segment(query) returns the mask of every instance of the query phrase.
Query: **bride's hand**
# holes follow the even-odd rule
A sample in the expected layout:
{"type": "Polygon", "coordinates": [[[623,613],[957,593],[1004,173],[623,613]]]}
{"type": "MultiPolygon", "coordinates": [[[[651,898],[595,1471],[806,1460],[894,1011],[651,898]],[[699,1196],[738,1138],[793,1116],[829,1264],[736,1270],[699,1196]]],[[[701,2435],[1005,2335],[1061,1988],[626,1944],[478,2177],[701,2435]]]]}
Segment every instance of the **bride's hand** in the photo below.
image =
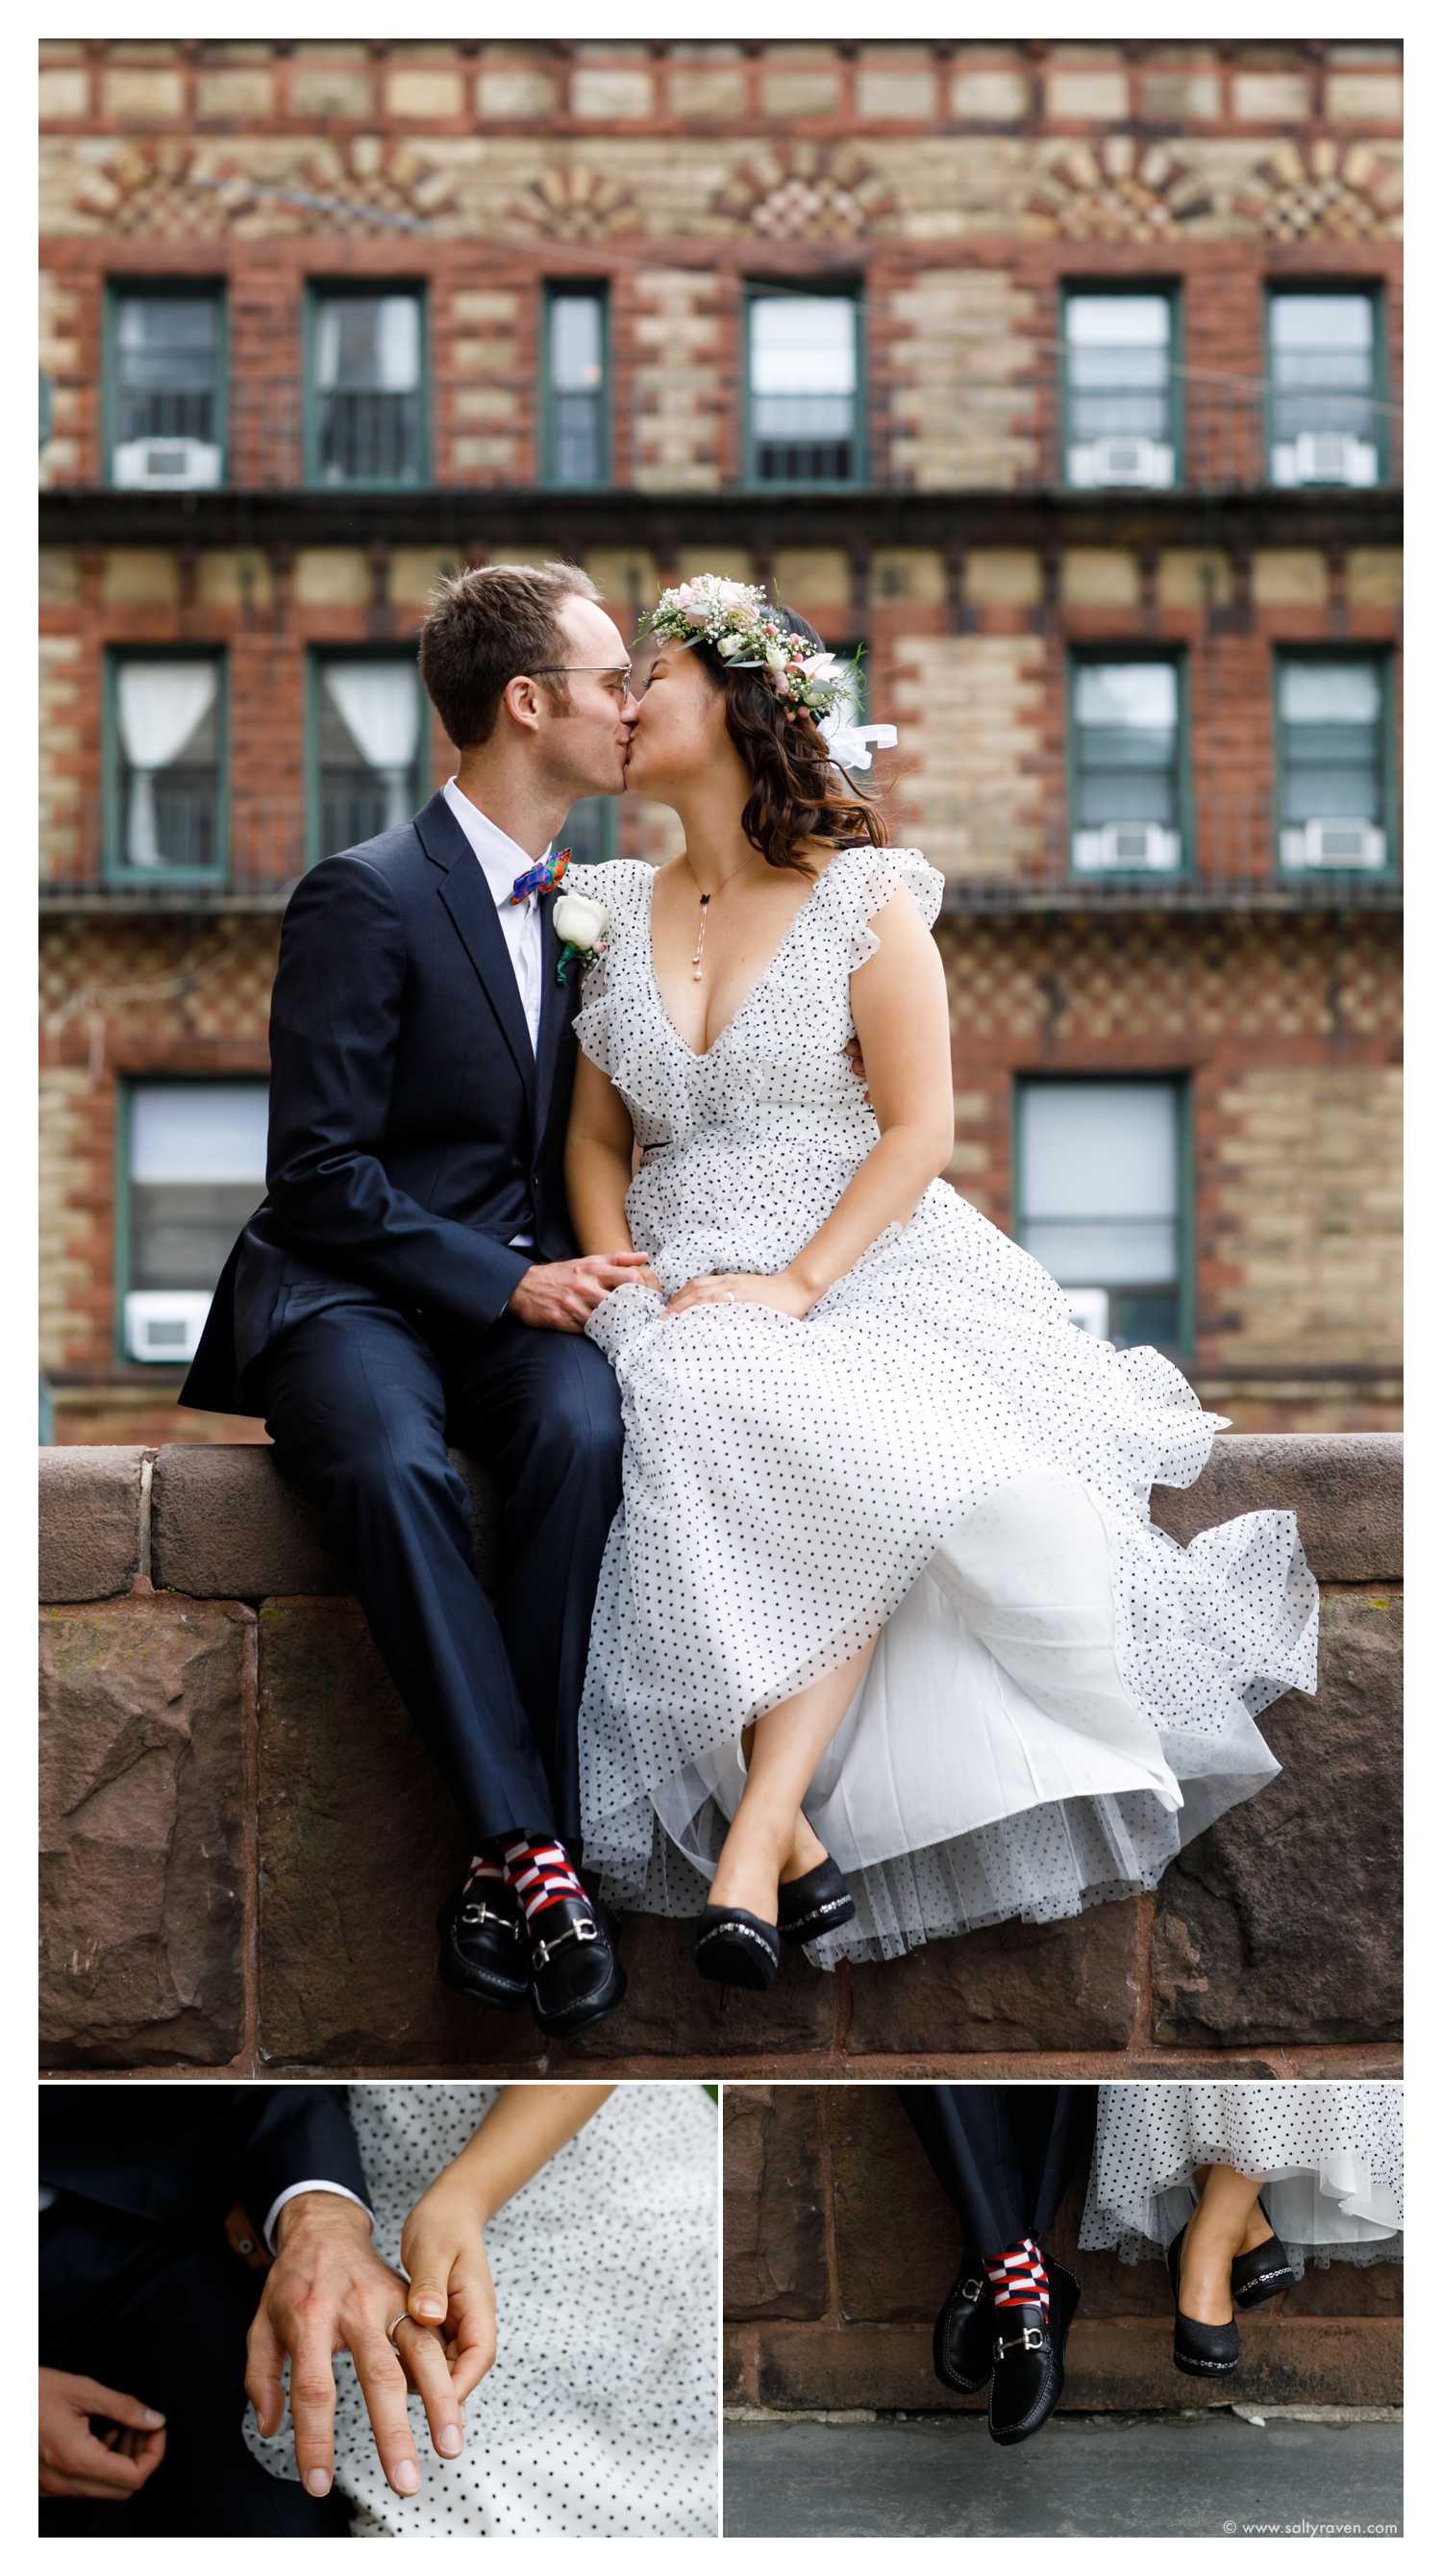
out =
{"type": "Polygon", "coordinates": [[[493,2365],[497,2346],[496,2301],[475,2195],[463,2178],[446,2168],[422,2196],[406,2221],[401,2242],[402,2264],[409,2277],[408,2314],[418,2322],[439,2329],[444,2337],[447,2363],[456,2397],[464,2402],[493,2365]]]}
{"type": "Polygon", "coordinates": [[[717,1274],[692,1278],[669,1301],[664,1312],[674,1315],[699,1304],[720,1302],[755,1303],[801,1319],[809,1312],[815,1298],[788,1270],[769,1275],[717,1274]]]}

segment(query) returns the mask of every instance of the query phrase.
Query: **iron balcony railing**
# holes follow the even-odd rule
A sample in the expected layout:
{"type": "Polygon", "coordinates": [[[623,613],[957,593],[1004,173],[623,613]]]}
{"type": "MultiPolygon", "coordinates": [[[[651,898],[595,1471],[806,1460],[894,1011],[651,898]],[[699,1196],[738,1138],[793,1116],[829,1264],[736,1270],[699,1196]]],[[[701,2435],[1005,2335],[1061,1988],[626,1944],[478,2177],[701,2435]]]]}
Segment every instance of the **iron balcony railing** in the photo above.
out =
{"type": "MultiPolygon", "coordinates": [[[[1196,792],[1189,824],[1080,826],[1066,811],[1064,784],[1048,773],[920,798],[900,753],[884,754],[866,782],[878,791],[894,842],[920,847],[947,877],[947,908],[968,911],[1111,909],[1220,910],[1394,909],[1400,902],[1400,874],[1392,836],[1367,818],[1321,818],[1310,828],[1276,818],[1270,798],[1196,792]]],[[[234,794],[223,837],[215,815],[205,831],[191,814],[188,842],[174,837],[157,798],[157,839],[168,864],[138,869],[105,843],[102,813],[88,804],[77,819],[53,810],[42,832],[41,910],[110,913],[279,909],[302,874],[313,851],[350,847],[385,826],[383,791],[359,781],[325,789],[312,836],[300,792],[292,802],[234,794]],[[200,854],[224,847],[224,859],[206,874],[200,854]]],[[[672,819],[640,799],[619,800],[613,844],[621,855],[661,858],[676,840],[672,819]]]]}

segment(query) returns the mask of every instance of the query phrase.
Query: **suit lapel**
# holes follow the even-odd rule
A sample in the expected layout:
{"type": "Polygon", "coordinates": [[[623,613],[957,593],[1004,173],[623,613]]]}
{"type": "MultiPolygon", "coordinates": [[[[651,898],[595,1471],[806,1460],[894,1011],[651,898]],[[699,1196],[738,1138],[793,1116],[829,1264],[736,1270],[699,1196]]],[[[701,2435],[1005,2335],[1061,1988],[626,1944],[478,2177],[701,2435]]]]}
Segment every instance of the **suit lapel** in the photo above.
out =
{"type": "Polygon", "coordinates": [[[416,829],[431,860],[444,871],[438,891],[469,956],[521,1076],[534,1117],[536,1104],[537,1066],[514,969],[491,891],[480,863],[442,793],[438,791],[416,818],[416,829]]]}

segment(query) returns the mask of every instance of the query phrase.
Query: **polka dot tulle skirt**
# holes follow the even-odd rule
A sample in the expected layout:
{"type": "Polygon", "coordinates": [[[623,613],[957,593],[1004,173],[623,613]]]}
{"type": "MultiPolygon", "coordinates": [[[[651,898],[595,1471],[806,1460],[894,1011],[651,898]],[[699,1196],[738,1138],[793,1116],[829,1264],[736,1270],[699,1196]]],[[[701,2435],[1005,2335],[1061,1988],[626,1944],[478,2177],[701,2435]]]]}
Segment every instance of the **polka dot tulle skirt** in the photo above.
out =
{"type": "MultiPolygon", "coordinates": [[[[407,2401],[423,2482],[414,2499],[393,2494],[382,2471],[351,2355],[336,2354],[335,2480],[352,2505],[352,2535],[433,2538],[712,2538],[718,2529],[716,2110],[699,2084],[623,2085],[484,2229],[497,2303],[498,2360],[468,2403],[465,2451],[453,2462],[434,2453],[419,2397],[407,2401]]],[[[383,2259],[398,2267],[403,2224],[422,2191],[468,2142],[503,2088],[461,2084],[352,2084],[348,2097],[383,2259]]],[[[267,2442],[246,2410],[245,2440],[273,2475],[297,2477],[290,2421],[267,2442]]]]}
{"type": "MultiPolygon", "coordinates": [[[[875,1647],[805,1803],[809,1820],[850,1880],[858,1918],[811,1955],[879,1958],[999,1919],[1051,1920],[1155,1884],[1180,1844],[1277,1772],[1255,1718],[1286,1689],[1315,1689],[1318,1597],[1291,1511],[1250,1512],[1179,1544],[1150,1523],[1151,1486],[1194,1482],[1226,1417],[1205,1411],[1175,1365],[1153,1347],[1120,1350],[1073,1325],[1064,1292],[1036,1260],[939,1179],[801,1319],[740,1301],[664,1316],[664,1297],[636,1282],[611,1292],[586,1326],[619,1378],[625,1430],[623,1497],[602,1564],[580,1720],[585,1857],[620,1904],[666,1914],[697,1912],[744,1782],[742,1729],[802,1687],[875,1647]]],[[[627,1101],[640,1149],[627,1215],[668,1296],[701,1272],[774,1272],[795,1257],[833,1208],[880,1132],[848,1059],[851,976],[879,946],[871,922],[894,897],[935,920],[943,879],[916,851],[856,847],[831,858],[739,1012],[700,1055],[670,1022],[652,967],[649,868],[629,861],[570,873],[610,914],[604,954],[587,972],[576,1037],[627,1101]]]]}
{"type": "Polygon", "coordinates": [[[1402,2259],[1403,2179],[1402,2086],[1363,2082],[1178,2083],[1102,2085],[1094,2157],[1078,2242],[1085,2249],[1115,2248],[1126,2262],[1162,2254],[1196,2204],[1192,2178],[1200,2166],[1223,2164],[1258,2180],[1267,2216],[1295,2263],[1402,2259]]]}

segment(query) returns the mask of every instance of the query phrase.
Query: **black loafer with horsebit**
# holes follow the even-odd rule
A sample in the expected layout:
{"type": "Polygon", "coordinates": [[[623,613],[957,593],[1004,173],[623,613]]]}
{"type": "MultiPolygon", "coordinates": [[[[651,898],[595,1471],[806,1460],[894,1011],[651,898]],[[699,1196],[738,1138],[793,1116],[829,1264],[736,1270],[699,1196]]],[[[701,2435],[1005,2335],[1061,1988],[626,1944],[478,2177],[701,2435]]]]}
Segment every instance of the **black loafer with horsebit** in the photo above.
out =
{"type": "Polygon", "coordinates": [[[992,2439],[1002,2445],[1016,2445],[1039,2431],[1055,2408],[1063,2389],[1065,2344],[1079,2303],[1079,2283],[1071,2273],[1049,2259],[1046,2263],[1049,2309],[1034,2301],[994,2310],[993,2369],[988,2407],[988,2426],[992,2439]]]}
{"type": "Polygon", "coordinates": [[[616,2009],[624,1998],[627,1980],[617,1954],[617,1927],[608,1910],[583,1896],[560,1899],[546,1906],[526,1927],[530,1943],[531,1993],[534,2016],[543,2033],[562,2037],[616,2009]]]}
{"type": "Polygon", "coordinates": [[[531,1987],[530,1963],[519,1903],[511,1890],[490,1879],[467,1880],[443,1905],[436,1920],[440,1941],[439,1972],[443,1984],[503,2010],[516,2010],[528,2003],[531,1987]]]}
{"type": "Polygon", "coordinates": [[[990,2286],[981,2257],[964,2254],[960,2270],[935,2321],[932,2343],[934,2375],[946,2387],[967,2394],[979,2392],[991,2378],[994,2364],[993,2344],[999,2328],[990,2286]]]}

